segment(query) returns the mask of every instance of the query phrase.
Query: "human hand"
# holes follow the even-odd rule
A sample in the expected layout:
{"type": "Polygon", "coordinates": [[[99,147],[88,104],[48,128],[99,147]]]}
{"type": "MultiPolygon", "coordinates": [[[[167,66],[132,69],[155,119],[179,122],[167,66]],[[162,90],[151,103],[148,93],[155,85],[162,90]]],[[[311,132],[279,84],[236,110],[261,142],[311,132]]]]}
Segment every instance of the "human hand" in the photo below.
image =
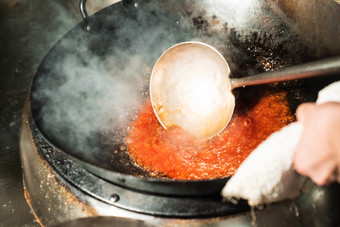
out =
{"type": "Polygon", "coordinates": [[[299,106],[297,110],[297,120],[302,123],[304,128],[296,150],[293,164],[297,172],[301,174],[310,177],[317,185],[324,185],[332,181],[336,181],[340,182],[340,103],[334,102],[330,102],[318,105],[311,103],[306,103],[299,106]]]}

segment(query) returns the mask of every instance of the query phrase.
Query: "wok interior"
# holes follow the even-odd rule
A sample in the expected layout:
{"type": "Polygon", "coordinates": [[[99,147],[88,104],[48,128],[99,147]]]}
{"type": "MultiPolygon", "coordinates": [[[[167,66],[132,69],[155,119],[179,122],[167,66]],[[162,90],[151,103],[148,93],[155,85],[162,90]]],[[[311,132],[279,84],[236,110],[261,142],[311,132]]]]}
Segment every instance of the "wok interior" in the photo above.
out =
{"type": "MultiPolygon", "coordinates": [[[[133,162],[126,151],[125,139],[131,123],[138,115],[140,106],[149,98],[148,90],[150,69],[162,52],[175,43],[191,40],[206,42],[219,50],[229,63],[233,77],[242,77],[269,70],[274,70],[323,57],[328,54],[321,54],[306,43],[279,18],[264,1],[244,3],[247,7],[232,4],[232,1],[197,1],[172,1],[148,1],[137,8],[121,10],[117,4],[103,10],[94,17],[89,18],[90,31],[86,31],[84,22],[73,29],[50,51],[39,68],[32,87],[31,106],[33,119],[41,133],[54,145],[84,162],[89,163],[109,171],[142,177],[153,178],[152,174],[142,169],[133,162]],[[225,12],[232,12],[228,16],[225,12]]],[[[299,103],[316,100],[317,91],[335,79],[334,76],[322,81],[314,80],[295,81],[277,84],[274,89],[282,89],[288,91],[289,106],[294,113],[299,103]]],[[[238,103],[243,103],[242,107],[246,108],[247,104],[253,104],[257,102],[262,90],[268,88],[268,85],[255,87],[241,88],[234,91],[238,103]]]]}

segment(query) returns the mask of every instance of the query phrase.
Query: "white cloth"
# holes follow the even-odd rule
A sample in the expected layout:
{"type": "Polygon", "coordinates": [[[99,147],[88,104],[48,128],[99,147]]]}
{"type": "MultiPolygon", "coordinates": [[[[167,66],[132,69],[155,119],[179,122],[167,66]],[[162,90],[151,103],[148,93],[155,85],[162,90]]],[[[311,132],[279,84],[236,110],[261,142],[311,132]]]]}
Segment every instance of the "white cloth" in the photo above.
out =
{"type": "MultiPolygon", "coordinates": [[[[272,134],[251,153],[227,183],[221,192],[222,196],[228,199],[237,198],[242,198],[248,200],[248,205],[255,206],[261,204],[275,202],[285,199],[294,197],[298,195],[305,179],[305,178],[294,171],[292,164],[295,150],[303,129],[302,123],[294,122],[283,128],[279,131],[272,134]]],[[[317,104],[328,102],[340,102],[340,81],[331,84],[320,91],[318,95],[317,104]]]]}

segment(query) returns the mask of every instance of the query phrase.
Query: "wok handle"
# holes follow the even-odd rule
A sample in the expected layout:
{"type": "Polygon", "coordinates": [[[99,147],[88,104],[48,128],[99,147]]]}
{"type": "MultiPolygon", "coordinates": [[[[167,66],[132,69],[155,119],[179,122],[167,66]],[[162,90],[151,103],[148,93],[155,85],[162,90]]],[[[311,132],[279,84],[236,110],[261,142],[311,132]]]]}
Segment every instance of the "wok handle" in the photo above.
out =
{"type": "Polygon", "coordinates": [[[85,19],[86,21],[86,19],[89,15],[87,14],[86,5],[86,0],[80,0],[79,2],[79,6],[80,14],[84,21],[85,19]]]}
{"type": "Polygon", "coordinates": [[[84,21],[85,20],[86,20],[88,16],[88,14],[86,8],[86,0],[80,0],[79,3],[79,8],[81,15],[84,21]]]}
{"type": "Polygon", "coordinates": [[[329,58],[317,61],[307,63],[282,69],[276,71],[272,71],[259,74],[242,78],[231,78],[231,85],[232,89],[239,87],[277,82],[287,81],[291,80],[302,79],[319,76],[329,75],[331,74],[340,73],[340,57],[332,57],[334,58],[329,58]]]}
{"type": "MultiPolygon", "coordinates": [[[[88,14],[86,8],[86,1],[88,0],[80,0],[79,3],[79,7],[80,13],[84,21],[86,21],[88,17],[88,14]]],[[[133,5],[136,8],[138,4],[137,2],[139,1],[131,0],[122,0],[123,7],[124,6],[129,6],[133,5]]]]}

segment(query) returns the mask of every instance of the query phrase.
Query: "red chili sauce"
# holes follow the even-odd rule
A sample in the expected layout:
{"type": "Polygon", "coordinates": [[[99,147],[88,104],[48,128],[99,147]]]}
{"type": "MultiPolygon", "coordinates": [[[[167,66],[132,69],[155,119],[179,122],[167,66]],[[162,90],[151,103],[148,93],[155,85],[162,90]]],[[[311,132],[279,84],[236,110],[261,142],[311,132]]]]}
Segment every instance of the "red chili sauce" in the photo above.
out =
{"type": "Polygon", "coordinates": [[[132,123],[130,132],[127,138],[128,152],[132,158],[138,165],[157,176],[183,180],[195,180],[225,177],[233,175],[244,159],[264,140],[271,134],[294,120],[294,116],[291,112],[288,104],[286,92],[269,92],[257,101],[251,108],[247,108],[246,112],[236,107],[233,117],[223,132],[208,141],[199,141],[183,132],[180,128],[172,128],[165,130],[160,124],[153,111],[150,100],[145,103],[137,119],[132,123]]]}

